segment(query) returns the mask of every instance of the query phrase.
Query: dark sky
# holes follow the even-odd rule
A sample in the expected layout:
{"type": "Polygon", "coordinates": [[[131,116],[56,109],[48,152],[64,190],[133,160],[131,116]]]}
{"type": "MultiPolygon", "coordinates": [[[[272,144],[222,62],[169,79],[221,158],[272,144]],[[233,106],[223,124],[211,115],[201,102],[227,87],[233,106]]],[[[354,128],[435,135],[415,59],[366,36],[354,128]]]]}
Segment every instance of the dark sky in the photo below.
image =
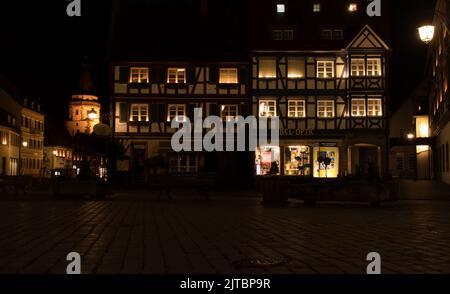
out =
{"type": "MultiPolygon", "coordinates": [[[[29,96],[43,103],[46,113],[60,120],[65,118],[70,95],[75,91],[82,64],[86,56],[93,67],[94,85],[103,102],[108,102],[108,39],[110,32],[111,1],[91,0],[82,0],[82,17],[69,18],[66,14],[66,6],[69,2],[65,0],[20,1],[0,1],[0,75],[6,76],[29,96]]],[[[425,0],[395,0],[392,22],[394,37],[391,43],[393,48],[392,61],[392,99],[395,105],[399,104],[423,77],[426,48],[418,39],[416,29],[418,25],[434,6],[435,1],[425,0]]],[[[132,1],[139,8],[121,18],[119,22],[128,24],[115,29],[123,36],[129,36],[123,40],[115,40],[121,42],[128,42],[138,37],[148,38],[149,42],[154,41],[156,34],[164,34],[162,30],[166,23],[160,19],[167,16],[154,9],[147,15],[146,11],[151,9],[151,5],[157,3],[164,6],[166,11],[185,18],[187,9],[198,9],[192,4],[196,0],[178,0],[170,4],[170,0],[130,0],[121,2],[121,9],[126,9],[132,1]],[[149,29],[147,36],[134,36],[132,30],[133,26],[146,24],[147,17],[149,29]],[[153,20],[159,15],[158,21],[153,20]]],[[[187,37],[186,28],[180,28],[180,35],[187,37]]]]}

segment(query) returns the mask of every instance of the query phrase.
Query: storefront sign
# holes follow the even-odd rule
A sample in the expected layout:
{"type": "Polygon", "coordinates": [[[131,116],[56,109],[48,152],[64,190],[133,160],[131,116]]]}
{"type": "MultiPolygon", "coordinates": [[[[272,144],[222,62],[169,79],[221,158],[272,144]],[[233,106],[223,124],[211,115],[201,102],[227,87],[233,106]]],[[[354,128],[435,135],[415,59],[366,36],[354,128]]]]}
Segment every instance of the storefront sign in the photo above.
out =
{"type": "Polygon", "coordinates": [[[285,136],[313,136],[314,134],[314,130],[312,129],[283,129],[280,131],[280,135],[285,136]]]}

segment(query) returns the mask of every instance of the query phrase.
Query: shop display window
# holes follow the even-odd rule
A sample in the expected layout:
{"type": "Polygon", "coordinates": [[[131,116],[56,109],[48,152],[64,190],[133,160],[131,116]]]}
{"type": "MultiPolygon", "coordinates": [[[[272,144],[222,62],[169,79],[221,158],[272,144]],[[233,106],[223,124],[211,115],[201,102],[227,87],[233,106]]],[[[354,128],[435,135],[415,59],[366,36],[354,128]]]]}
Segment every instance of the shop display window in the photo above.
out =
{"type": "Polygon", "coordinates": [[[309,146],[291,146],[285,148],[285,175],[296,176],[311,176],[311,155],[309,146]]]}
{"type": "Polygon", "coordinates": [[[255,159],[256,175],[280,175],[280,148],[277,146],[265,146],[263,147],[257,148],[255,155],[255,159]]]}

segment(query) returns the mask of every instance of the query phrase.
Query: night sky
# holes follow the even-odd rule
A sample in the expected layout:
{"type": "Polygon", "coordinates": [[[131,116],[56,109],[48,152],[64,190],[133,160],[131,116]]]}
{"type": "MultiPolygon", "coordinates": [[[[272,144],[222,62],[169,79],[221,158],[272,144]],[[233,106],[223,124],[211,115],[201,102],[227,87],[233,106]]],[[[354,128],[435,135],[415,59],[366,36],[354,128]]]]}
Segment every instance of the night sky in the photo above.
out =
{"type": "MultiPolygon", "coordinates": [[[[111,1],[82,0],[82,17],[67,17],[66,6],[69,2],[65,0],[46,0],[44,1],[0,1],[0,75],[6,77],[20,88],[25,95],[42,102],[46,113],[58,120],[65,120],[67,113],[67,104],[72,93],[76,92],[81,66],[86,57],[93,68],[93,75],[95,90],[106,107],[108,102],[109,52],[109,37],[111,33],[111,1]]],[[[423,78],[427,47],[419,41],[416,30],[417,26],[429,17],[435,2],[427,0],[403,1],[395,0],[392,23],[394,38],[390,44],[393,48],[391,73],[392,77],[392,88],[391,99],[396,107],[413,90],[415,85],[423,78]]],[[[120,19],[120,27],[115,26],[115,33],[123,39],[115,38],[115,42],[130,42],[141,36],[133,36],[133,26],[146,24],[148,18],[148,42],[158,42],[158,37],[168,36],[163,18],[171,14],[195,21],[196,15],[186,16],[188,9],[196,10],[195,0],[130,0],[120,2],[120,10],[127,9],[127,14],[120,19]],[[153,5],[163,5],[164,9],[156,10],[153,5]]],[[[188,29],[182,28],[179,37],[189,36],[188,29]]],[[[171,37],[178,37],[171,27],[171,37]]],[[[208,35],[203,39],[208,42],[208,35]]],[[[191,22],[192,26],[199,25],[191,22]]]]}

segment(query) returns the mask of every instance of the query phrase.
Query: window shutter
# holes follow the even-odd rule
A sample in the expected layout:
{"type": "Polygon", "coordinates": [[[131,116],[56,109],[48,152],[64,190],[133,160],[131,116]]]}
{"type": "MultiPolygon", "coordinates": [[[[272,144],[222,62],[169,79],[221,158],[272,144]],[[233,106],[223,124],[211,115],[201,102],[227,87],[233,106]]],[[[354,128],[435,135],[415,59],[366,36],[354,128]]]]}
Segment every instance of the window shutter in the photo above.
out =
{"type": "Polygon", "coordinates": [[[120,67],[119,79],[121,83],[128,83],[130,79],[130,68],[128,67],[120,67]]]}
{"type": "Polygon", "coordinates": [[[249,116],[249,108],[248,103],[241,103],[239,113],[237,113],[245,118],[248,116],[249,116]]]}
{"type": "Polygon", "coordinates": [[[167,83],[167,73],[168,69],[166,68],[161,68],[157,71],[159,72],[158,77],[158,81],[160,84],[164,84],[167,83]]]}
{"type": "Polygon", "coordinates": [[[248,72],[247,68],[240,68],[239,70],[238,79],[238,83],[243,84],[247,84],[248,82],[248,72]]]}
{"type": "Polygon", "coordinates": [[[212,83],[216,83],[216,85],[219,81],[219,69],[216,67],[210,67],[209,72],[209,82],[212,83]]]}
{"type": "Polygon", "coordinates": [[[129,110],[128,105],[127,103],[120,103],[119,106],[119,111],[120,117],[119,119],[120,123],[125,123],[127,122],[129,118],[129,113],[128,115],[129,110]]]}
{"type": "Polygon", "coordinates": [[[196,82],[196,68],[194,67],[192,68],[188,68],[186,73],[187,83],[188,83],[192,84],[196,82]]]}
{"type": "Polygon", "coordinates": [[[159,122],[159,111],[158,104],[154,103],[149,106],[150,108],[150,122],[152,123],[159,122]]]}
{"type": "Polygon", "coordinates": [[[160,70],[156,68],[151,68],[150,73],[150,82],[153,83],[158,83],[159,81],[160,70]]]}
{"type": "Polygon", "coordinates": [[[166,111],[166,106],[167,108],[166,104],[160,103],[158,105],[158,110],[159,114],[158,118],[158,122],[165,122],[167,118],[166,111]]]}
{"type": "Polygon", "coordinates": [[[220,116],[219,108],[219,104],[213,103],[211,104],[209,104],[209,115],[211,116],[215,115],[213,116],[220,116]]]}

